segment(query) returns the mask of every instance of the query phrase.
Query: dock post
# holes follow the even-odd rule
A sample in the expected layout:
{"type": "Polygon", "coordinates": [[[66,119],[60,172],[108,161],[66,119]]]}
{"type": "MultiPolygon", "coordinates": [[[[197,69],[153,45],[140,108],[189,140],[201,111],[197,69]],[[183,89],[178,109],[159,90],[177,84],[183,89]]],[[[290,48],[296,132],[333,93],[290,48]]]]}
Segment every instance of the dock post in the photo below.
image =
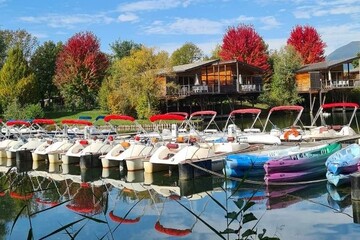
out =
{"type": "Polygon", "coordinates": [[[212,160],[210,159],[206,160],[204,160],[191,162],[191,164],[187,163],[181,163],[178,165],[179,173],[179,179],[191,179],[203,176],[208,176],[211,174],[210,173],[201,169],[200,168],[203,168],[207,170],[211,170],[212,168],[212,160]],[[198,169],[196,166],[200,166],[199,167],[198,169]]]}
{"type": "Polygon", "coordinates": [[[351,183],[351,194],[353,213],[353,222],[356,223],[360,223],[360,172],[356,172],[350,175],[351,183]]]}

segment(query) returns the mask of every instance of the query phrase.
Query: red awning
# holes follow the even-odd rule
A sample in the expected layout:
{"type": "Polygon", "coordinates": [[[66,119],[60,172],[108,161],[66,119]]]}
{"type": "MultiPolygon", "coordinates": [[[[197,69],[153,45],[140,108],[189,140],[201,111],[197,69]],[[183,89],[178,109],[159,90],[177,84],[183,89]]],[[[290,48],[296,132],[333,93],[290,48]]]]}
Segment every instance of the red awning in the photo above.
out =
{"type": "Polygon", "coordinates": [[[355,108],[359,108],[359,105],[357,103],[343,102],[341,103],[333,103],[323,104],[321,107],[324,109],[335,108],[342,107],[355,108]]]}
{"type": "Polygon", "coordinates": [[[189,115],[187,112],[169,112],[165,114],[169,115],[168,114],[174,115],[172,114],[179,115],[183,116],[187,118],[189,115]]]}
{"type": "Polygon", "coordinates": [[[92,122],[86,120],[72,119],[65,119],[61,121],[62,124],[66,124],[81,125],[85,125],[89,126],[93,125],[92,122]]]}
{"type": "Polygon", "coordinates": [[[304,109],[302,106],[293,105],[290,105],[286,106],[281,106],[273,107],[270,111],[270,112],[277,111],[283,111],[287,110],[300,111],[304,109]]]}
{"type": "Polygon", "coordinates": [[[57,123],[52,119],[34,119],[32,122],[32,123],[37,124],[45,124],[49,125],[57,123]]]}
{"type": "Polygon", "coordinates": [[[22,125],[28,126],[32,125],[28,122],[23,120],[12,120],[5,123],[7,124],[5,125],[9,126],[22,125]]]}
{"type": "Polygon", "coordinates": [[[230,114],[230,115],[241,114],[246,114],[248,113],[253,114],[257,114],[261,112],[261,109],[249,108],[251,109],[239,109],[233,110],[230,114]]]}
{"type": "Polygon", "coordinates": [[[159,115],[154,115],[149,118],[150,121],[153,122],[161,120],[175,120],[184,121],[185,119],[185,117],[181,115],[171,114],[157,114],[159,115]]]}
{"type": "Polygon", "coordinates": [[[135,118],[131,117],[131,116],[116,114],[113,114],[105,116],[104,121],[107,122],[111,121],[112,120],[118,120],[133,121],[131,122],[135,121],[135,118]]]}
{"type": "Polygon", "coordinates": [[[198,111],[191,114],[190,117],[194,116],[205,115],[215,115],[218,113],[215,111],[207,110],[205,111],[198,111]]]}

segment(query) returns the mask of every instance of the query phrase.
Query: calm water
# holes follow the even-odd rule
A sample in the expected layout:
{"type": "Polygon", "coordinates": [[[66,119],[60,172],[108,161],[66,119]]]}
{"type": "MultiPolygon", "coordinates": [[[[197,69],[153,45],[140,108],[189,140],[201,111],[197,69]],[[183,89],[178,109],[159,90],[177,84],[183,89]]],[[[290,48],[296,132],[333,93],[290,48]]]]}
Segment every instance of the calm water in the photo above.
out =
{"type": "Polygon", "coordinates": [[[209,177],[193,180],[178,180],[178,176],[169,176],[167,172],[155,174],[145,174],[141,171],[130,173],[122,173],[117,169],[104,170],[96,169],[81,171],[78,166],[65,167],[60,165],[50,166],[44,163],[19,165],[14,163],[15,167],[13,172],[5,174],[9,167],[3,166],[10,163],[3,159],[1,169],[1,189],[8,189],[0,197],[1,214],[0,219],[0,234],[3,239],[25,239],[31,226],[35,239],[44,237],[67,225],[66,231],[60,231],[49,237],[49,239],[67,239],[76,234],[76,239],[147,239],[165,239],[180,238],[168,234],[178,234],[183,239],[238,239],[235,233],[223,233],[227,228],[237,230],[241,227],[240,234],[254,227],[259,233],[266,228],[266,236],[286,239],[357,239],[360,229],[360,225],[356,223],[360,218],[359,214],[353,214],[353,209],[359,209],[358,204],[352,204],[349,187],[335,189],[328,186],[325,182],[303,186],[293,186],[278,188],[267,188],[260,185],[252,185],[230,181],[217,177],[209,177]],[[243,214],[252,214],[258,219],[241,225],[242,215],[235,216],[233,221],[226,215],[239,213],[242,201],[246,202],[251,197],[255,204],[243,214]],[[14,226],[14,221],[19,212],[21,213],[14,226]],[[9,189],[9,183],[13,186],[9,189]]]}
{"type": "MultiPolygon", "coordinates": [[[[287,239],[357,239],[360,229],[360,204],[351,200],[350,187],[332,188],[325,182],[303,186],[291,186],[279,188],[267,188],[261,185],[252,185],[225,180],[219,177],[209,177],[193,180],[179,180],[177,175],[169,176],[168,172],[153,174],[145,174],[141,171],[121,173],[117,168],[108,170],[94,169],[83,171],[77,166],[48,165],[44,162],[36,163],[18,163],[0,159],[0,190],[6,190],[0,193],[0,239],[25,239],[31,229],[35,239],[69,239],[71,235],[79,239],[236,239],[251,228],[259,234],[266,230],[265,236],[287,239]],[[250,198],[255,204],[244,212],[239,211],[250,198]],[[238,229],[240,235],[234,234],[238,229]]],[[[286,126],[294,115],[276,115],[277,126],[286,126]]],[[[344,119],[332,116],[331,121],[344,119]]],[[[309,123],[302,119],[305,125],[309,123]]]]}

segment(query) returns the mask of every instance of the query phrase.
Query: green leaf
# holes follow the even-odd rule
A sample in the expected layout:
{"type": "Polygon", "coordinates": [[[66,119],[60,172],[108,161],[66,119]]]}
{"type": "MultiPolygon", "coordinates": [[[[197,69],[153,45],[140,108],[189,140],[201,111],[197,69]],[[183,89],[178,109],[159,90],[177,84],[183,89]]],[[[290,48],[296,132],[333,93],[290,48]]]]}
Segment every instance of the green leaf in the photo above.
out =
{"type": "Polygon", "coordinates": [[[234,201],[235,205],[240,209],[242,209],[242,208],[244,205],[244,200],[240,199],[236,200],[238,201],[234,201]]]}
{"type": "Polygon", "coordinates": [[[233,220],[237,218],[238,214],[239,213],[233,212],[228,212],[225,216],[225,218],[228,218],[233,220]]]}
{"type": "Polygon", "coordinates": [[[80,219],[65,225],[62,227],[56,230],[45,236],[39,239],[42,240],[40,239],[45,239],[51,236],[56,234],[57,233],[62,231],[69,227],[74,225],[79,222],[84,220],[86,218],[81,218],[83,219],[80,219]]]}
{"type": "Polygon", "coordinates": [[[251,221],[257,220],[257,219],[254,215],[253,213],[247,213],[249,214],[245,214],[243,217],[242,223],[244,224],[251,221]]]}
{"type": "Polygon", "coordinates": [[[255,205],[255,202],[249,201],[251,202],[247,202],[242,210],[243,212],[247,212],[245,211],[247,210],[254,205],[255,205]]]}
{"type": "Polygon", "coordinates": [[[246,238],[252,235],[256,235],[256,231],[254,231],[249,229],[245,231],[241,236],[244,238],[246,238]]]}
{"type": "Polygon", "coordinates": [[[234,233],[235,234],[239,231],[229,228],[228,228],[223,231],[219,233],[223,234],[229,234],[234,233]]]}

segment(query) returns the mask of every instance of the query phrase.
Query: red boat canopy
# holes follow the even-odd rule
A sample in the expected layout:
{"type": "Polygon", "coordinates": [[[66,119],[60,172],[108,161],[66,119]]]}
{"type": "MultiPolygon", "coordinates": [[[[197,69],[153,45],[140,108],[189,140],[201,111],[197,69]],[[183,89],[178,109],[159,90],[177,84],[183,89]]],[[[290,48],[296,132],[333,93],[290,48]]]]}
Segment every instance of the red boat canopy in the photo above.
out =
{"type": "Polygon", "coordinates": [[[48,124],[46,125],[56,124],[56,122],[52,119],[34,119],[32,122],[32,123],[37,124],[48,124]]]}
{"type": "Polygon", "coordinates": [[[167,228],[162,225],[161,225],[159,221],[157,221],[155,225],[155,228],[158,232],[166,234],[172,236],[185,236],[191,233],[192,232],[191,229],[183,229],[167,228]]]}
{"type": "Polygon", "coordinates": [[[298,111],[302,111],[304,108],[301,106],[293,105],[290,105],[286,106],[281,106],[273,107],[270,111],[270,112],[277,111],[291,110],[298,111]]]}
{"type": "Polygon", "coordinates": [[[12,120],[5,123],[7,124],[5,125],[9,126],[22,125],[28,126],[32,125],[28,122],[23,120],[12,120]]]}
{"type": "Polygon", "coordinates": [[[232,111],[229,115],[242,114],[248,114],[246,113],[253,114],[257,114],[261,112],[261,109],[249,108],[251,109],[237,109],[232,111]]]}
{"type": "Polygon", "coordinates": [[[206,111],[198,111],[191,114],[190,117],[202,115],[215,115],[218,113],[215,111],[208,110],[206,111]]]}
{"type": "Polygon", "coordinates": [[[74,124],[81,125],[85,125],[89,126],[93,125],[92,122],[86,120],[72,119],[65,119],[60,122],[63,124],[71,124],[76,125],[74,124]]]}
{"type": "Polygon", "coordinates": [[[183,116],[187,118],[189,115],[187,112],[169,112],[165,114],[168,115],[168,114],[175,115],[173,114],[178,115],[179,115],[183,116]]]}
{"type": "Polygon", "coordinates": [[[105,116],[104,121],[107,122],[111,121],[112,120],[123,120],[130,121],[134,122],[135,120],[136,119],[130,116],[124,115],[115,114],[111,114],[113,115],[109,115],[105,116]]]}
{"type": "Polygon", "coordinates": [[[154,115],[149,118],[150,121],[153,122],[160,120],[175,120],[184,121],[186,118],[185,117],[181,115],[171,114],[157,114],[159,115],[154,115]]]}
{"type": "Polygon", "coordinates": [[[333,103],[323,104],[321,107],[324,109],[334,108],[341,107],[355,108],[359,108],[359,105],[356,103],[344,102],[342,103],[333,103]]]}

